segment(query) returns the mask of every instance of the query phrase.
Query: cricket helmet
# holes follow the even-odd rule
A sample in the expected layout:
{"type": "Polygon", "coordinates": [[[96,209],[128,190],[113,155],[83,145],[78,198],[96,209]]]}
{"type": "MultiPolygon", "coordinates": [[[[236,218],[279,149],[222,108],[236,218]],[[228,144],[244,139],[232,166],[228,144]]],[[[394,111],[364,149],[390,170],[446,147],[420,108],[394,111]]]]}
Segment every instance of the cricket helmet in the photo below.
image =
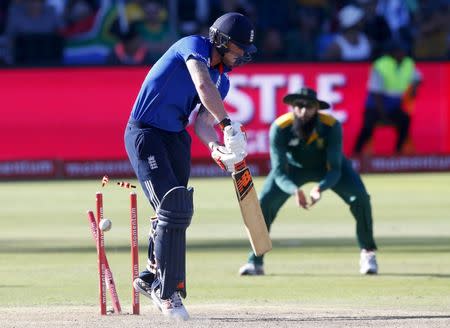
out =
{"type": "Polygon", "coordinates": [[[253,25],[247,17],[239,13],[231,12],[232,13],[227,13],[219,17],[212,25],[209,30],[209,38],[211,42],[216,48],[222,56],[228,52],[228,42],[230,41],[240,48],[244,51],[244,56],[242,57],[243,63],[250,61],[252,53],[256,53],[257,49],[254,45],[254,29],[253,25]]]}

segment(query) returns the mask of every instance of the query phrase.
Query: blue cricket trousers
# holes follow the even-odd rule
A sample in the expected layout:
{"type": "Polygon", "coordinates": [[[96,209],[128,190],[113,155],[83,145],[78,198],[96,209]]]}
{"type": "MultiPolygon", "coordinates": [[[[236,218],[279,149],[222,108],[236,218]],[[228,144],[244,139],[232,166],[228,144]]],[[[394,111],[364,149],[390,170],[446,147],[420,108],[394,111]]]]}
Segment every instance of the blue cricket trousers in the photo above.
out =
{"type": "Polygon", "coordinates": [[[191,156],[190,152],[191,144],[191,138],[186,130],[179,132],[171,132],[159,129],[145,124],[141,122],[130,119],[126,127],[124,138],[126,150],[131,164],[142,187],[153,208],[157,209],[164,195],[171,189],[177,186],[182,186],[187,187],[190,172],[191,156]]]}

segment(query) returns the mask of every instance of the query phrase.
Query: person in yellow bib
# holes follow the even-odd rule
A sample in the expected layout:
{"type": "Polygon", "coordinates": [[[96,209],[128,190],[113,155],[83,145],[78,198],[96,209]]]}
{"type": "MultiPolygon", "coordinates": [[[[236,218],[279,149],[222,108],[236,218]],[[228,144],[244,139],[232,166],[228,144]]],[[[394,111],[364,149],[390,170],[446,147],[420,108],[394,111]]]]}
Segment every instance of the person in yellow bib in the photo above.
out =
{"type": "Polygon", "coordinates": [[[355,155],[360,155],[368,141],[369,141],[377,124],[388,125],[394,126],[397,132],[397,139],[395,147],[395,153],[401,153],[408,137],[411,118],[405,105],[407,98],[415,98],[417,87],[423,78],[420,73],[416,68],[414,60],[408,56],[406,46],[400,41],[393,40],[389,42],[386,48],[386,54],[374,61],[371,70],[368,82],[368,95],[366,100],[363,123],[353,151],[355,155]]]}
{"type": "MultiPolygon", "coordinates": [[[[377,247],[373,237],[372,216],[370,197],[359,175],[354,170],[350,161],[343,155],[342,144],[342,131],[341,124],[329,114],[322,113],[318,110],[329,108],[329,104],[317,98],[315,91],[306,87],[301,89],[296,93],[285,95],[283,102],[292,106],[293,111],[281,116],[271,125],[269,134],[270,148],[271,170],[265,181],[263,188],[259,197],[261,208],[269,231],[280,209],[290,196],[294,196],[299,207],[309,209],[320,200],[323,192],[331,189],[349,205],[352,214],[356,221],[356,233],[360,251],[360,274],[377,274],[378,268],[375,253],[377,247]],[[317,182],[307,197],[301,186],[309,182],[317,182]]],[[[250,252],[248,262],[239,269],[239,275],[264,275],[263,259],[250,252]]]]}

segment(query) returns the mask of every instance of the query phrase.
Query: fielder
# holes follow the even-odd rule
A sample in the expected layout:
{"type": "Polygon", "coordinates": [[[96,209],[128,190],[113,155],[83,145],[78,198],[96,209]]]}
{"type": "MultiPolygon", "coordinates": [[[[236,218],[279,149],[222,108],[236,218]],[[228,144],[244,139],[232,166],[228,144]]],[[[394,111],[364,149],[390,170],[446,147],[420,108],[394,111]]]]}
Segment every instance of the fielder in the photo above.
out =
{"type": "MultiPolygon", "coordinates": [[[[342,153],[342,131],[340,123],[331,116],[318,111],[329,108],[329,104],[318,99],[314,90],[307,88],[303,88],[296,93],[285,95],[283,102],[292,106],[293,112],[282,115],[270,127],[270,146],[271,170],[265,182],[259,198],[261,207],[268,229],[274,221],[279,210],[292,194],[296,199],[297,205],[307,210],[320,200],[323,192],[330,189],[339,195],[349,206],[352,214],[356,221],[356,233],[360,250],[360,274],[377,274],[378,268],[375,253],[377,247],[374,240],[372,226],[372,218],[370,198],[360,177],[353,169],[351,163],[342,153]],[[300,186],[308,182],[317,182],[310,192],[308,200],[300,186]]],[[[263,257],[257,257],[251,252],[247,263],[241,267],[239,271],[240,275],[264,275],[263,257]]]]}
{"type": "Polygon", "coordinates": [[[231,122],[224,108],[223,101],[229,90],[229,80],[227,74],[232,68],[249,62],[257,48],[253,45],[254,29],[247,17],[237,13],[227,13],[216,20],[210,29],[209,38],[193,35],[181,39],[171,46],[150,70],[143,83],[132,110],[125,132],[125,145],[128,156],[145,194],[156,212],[156,219],[151,222],[152,230],[149,240],[147,267],[134,282],[134,287],[153,301],[165,316],[175,319],[187,320],[189,316],[180,297],[186,298],[185,255],[186,238],[185,234],[193,215],[193,189],[187,186],[190,173],[190,152],[191,138],[185,129],[191,112],[200,104],[200,108],[194,123],[196,133],[203,142],[210,147],[213,157],[220,166],[231,172],[235,170],[235,165],[246,157],[246,139],[239,123],[231,122]],[[218,143],[219,138],[214,127],[217,122],[224,132],[224,147],[218,143]]]}

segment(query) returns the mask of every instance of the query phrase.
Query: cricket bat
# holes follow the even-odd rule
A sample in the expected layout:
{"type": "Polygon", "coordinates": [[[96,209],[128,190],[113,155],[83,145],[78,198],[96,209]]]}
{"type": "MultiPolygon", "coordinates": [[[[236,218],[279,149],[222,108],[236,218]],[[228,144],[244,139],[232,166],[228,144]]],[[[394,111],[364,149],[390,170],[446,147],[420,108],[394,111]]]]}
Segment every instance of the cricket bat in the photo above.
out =
{"type": "Polygon", "coordinates": [[[236,166],[236,171],[232,173],[232,176],[242,216],[253,251],[257,256],[261,256],[272,249],[272,244],[255,190],[251,173],[244,160],[236,166]]]}

